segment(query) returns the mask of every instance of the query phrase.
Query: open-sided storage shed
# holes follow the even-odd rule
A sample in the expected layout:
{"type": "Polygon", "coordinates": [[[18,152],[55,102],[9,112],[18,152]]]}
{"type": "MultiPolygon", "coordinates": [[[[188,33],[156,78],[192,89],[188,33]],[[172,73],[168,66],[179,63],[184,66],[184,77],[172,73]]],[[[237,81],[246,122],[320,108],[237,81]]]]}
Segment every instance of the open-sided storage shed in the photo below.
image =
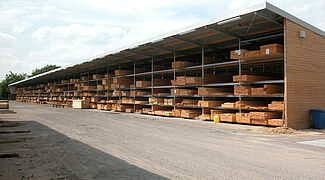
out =
{"type": "MultiPolygon", "coordinates": [[[[309,128],[311,124],[309,109],[325,107],[325,77],[323,68],[325,64],[325,33],[309,24],[268,3],[262,3],[236,13],[204,22],[176,31],[101,55],[82,62],[64,67],[11,84],[10,87],[13,93],[17,87],[17,100],[48,103],[53,102],[69,103],[74,99],[88,97],[93,107],[112,106],[120,108],[125,105],[123,111],[138,112],[168,116],[176,116],[178,110],[182,110],[187,117],[212,117],[203,115],[216,111],[225,112],[224,118],[233,122],[246,123],[248,121],[235,121],[235,114],[246,120],[241,113],[256,117],[263,113],[270,116],[274,113],[282,113],[283,126],[297,128],[309,128]],[[236,94],[236,88],[246,86],[263,92],[263,87],[276,87],[283,86],[283,92],[273,92],[273,94],[236,94]],[[232,94],[227,93],[203,95],[199,93],[182,95],[175,93],[180,89],[185,89],[186,93],[193,92],[200,88],[210,88],[216,88],[232,89],[232,94]],[[253,81],[233,80],[233,76],[249,74],[253,72],[259,74],[263,73],[270,79],[261,79],[253,81]],[[103,81],[111,79],[117,82],[123,79],[128,78],[131,82],[128,87],[114,86],[103,89],[103,81]],[[284,109],[263,108],[265,106],[256,106],[257,100],[259,104],[284,101],[284,109]],[[194,84],[178,84],[178,77],[192,77],[194,84]],[[115,70],[128,70],[127,74],[122,74],[108,75],[115,70]],[[219,101],[232,103],[235,107],[220,106],[219,101]],[[176,67],[175,63],[179,61],[186,62],[188,66],[176,67]],[[279,53],[269,54],[270,48],[280,48],[279,53]],[[248,101],[255,101],[255,106],[242,106],[248,101]],[[132,91],[148,92],[147,94],[137,95],[131,94],[132,91]],[[74,84],[83,83],[86,89],[79,89],[74,84]],[[240,56],[237,52],[247,52],[247,57],[240,56]],[[214,105],[203,105],[199,103],[211,103],[205,101],[213,101],[214,105]],[[79,79],[82,82],[75,82],[70,80],[79,79]],[[261,50],[266,46],[266,53],[261,50]]],[[[248,123],[269,125],[266,122],[253,120],[248,123]]]]}

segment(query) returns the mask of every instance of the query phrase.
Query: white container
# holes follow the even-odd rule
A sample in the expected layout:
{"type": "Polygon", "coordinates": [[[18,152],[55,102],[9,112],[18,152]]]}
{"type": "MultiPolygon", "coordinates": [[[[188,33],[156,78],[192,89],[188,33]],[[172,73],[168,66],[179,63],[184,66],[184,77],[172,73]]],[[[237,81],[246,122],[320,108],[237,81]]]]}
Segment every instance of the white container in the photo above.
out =
{"type": "Polygon", "coordinates": [[[89,103],[87,101],[81,100],[73,100],[73,102],[72,107],[76,109],[85,109],[89,108],[89,103]]]}

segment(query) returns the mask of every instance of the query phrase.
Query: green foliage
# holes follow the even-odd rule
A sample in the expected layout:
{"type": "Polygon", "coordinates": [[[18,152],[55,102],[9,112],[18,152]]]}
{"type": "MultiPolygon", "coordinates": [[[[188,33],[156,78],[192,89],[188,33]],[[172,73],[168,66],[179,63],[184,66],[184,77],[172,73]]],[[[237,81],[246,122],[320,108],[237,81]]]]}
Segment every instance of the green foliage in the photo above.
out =
{"type": "Polygon", "coordinates": [[[50,71],[55,69],[60,68],[60,66],[52,65],[48,65],[44,67],[39,69],[38,68],[34,69],[29,77],[35,76],[42,73],[50,71]]]}
{"type": "Polygon", "coordinates": [[[18,74],[10,71],[10,73],[6,74],[5,79],[0,82],[0,99],[9,99],[10,97],[10,93],[8,85],[15,82],[25,79],[28,77],[30,77],[46,72],[59,68],[61,66],[52,65],[48,65],[44,67],[39,69],[37,68],[33,70],[31,75],[29,76],[25,73],[18,74]]]}
{"type": "Polygon", "coordinates": [[[24,79],[27,78],[27,74],[26,73],[22,73],[20,74],[14,73],[10,71],[10,73],[6,75],[4,80],[0,82],[0,99],[8,99],[10,95],[10,92],[8,86],[10,84],[24,79]]]}

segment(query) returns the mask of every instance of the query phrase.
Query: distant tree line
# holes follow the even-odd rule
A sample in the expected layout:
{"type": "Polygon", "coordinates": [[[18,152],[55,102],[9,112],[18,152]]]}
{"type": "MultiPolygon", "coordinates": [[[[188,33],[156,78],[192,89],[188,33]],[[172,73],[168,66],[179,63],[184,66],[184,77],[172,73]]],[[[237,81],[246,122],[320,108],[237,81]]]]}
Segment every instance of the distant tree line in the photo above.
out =
{"type": "Polygon", "coordinates": [[[14,73],[10,71],[0,83],[0,99],[9,99],[10,97],[10,93],[8,85],[12,83],[20,81],[26,79],[26,78],[35,76],[42,73],[50,71],[55,69],[60,68],[60,66],[52,65],[48,65],[44,67],[39,69],[37,68],[32,71],[31,75],[27,75],[26,73],[14,73]]]}

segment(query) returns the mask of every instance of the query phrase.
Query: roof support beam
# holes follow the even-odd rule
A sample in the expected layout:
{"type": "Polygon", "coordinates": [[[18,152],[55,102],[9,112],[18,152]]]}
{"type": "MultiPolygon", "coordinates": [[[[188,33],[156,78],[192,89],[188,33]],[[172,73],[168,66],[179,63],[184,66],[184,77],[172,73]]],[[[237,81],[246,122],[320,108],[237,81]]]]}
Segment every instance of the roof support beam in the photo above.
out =
{"type": "Polygon", "coordinates": [[[176,49],[172,49],[167,47],[164,47],[152,44],[151,42],[150,44],[146,44],[146,46],[148,46],[158,49],[166,51],[172,53],[176,52],[177,54],[184,55],[188,55],[186,54],[181,52],[176,49]]]}
{"type": "Polygon", "coordinates": [[[193,40],[186,39],[178,36],[178,37],[173,36],[171,37],[170,38],[181,41],[189,43],[195,45],[200,46],[204,46],[204,44],[197,42],[193,40]]]}
{"type": "Polygon", "coordinates": [[[270,21],[280,26],[284,26],[279,22],[278,21],[278,20],[272,16],[267,14],[263,14],[259,12],[256,12],[256,14],[264,18],[265,19],[270,21]]]}
{"type": "Polygon", "coordinates": [[[215,47],[214,48],[210,47],[209,47],[206,45],[201,43],[194,40],[187,39],[177,36],[178,37],[173,36],[171,37],[170,38],[178,40],[189,43],[195,45],[203,47],[207,47],[207,49],[211,49],[213,50],[220,51],[220,49],[215,47]]]}
{"type": "Polygon", "coordinates": [[[146,46],[149,46],[154,48],[159,49],[172,53],[175,51],[177,51],[169,48],[156,45],[152,44],[146,44],[146,46]]]}
{"type": "Polygon", "coordinates": [[[122,57],[112,54],[111,54],[107,56],[113,56],[111,57],[117,58],[121,60],[123,60],[134,61],[128,58],[122,57]]]}
{"type": "Polygon", "coordinates": [[[209,26],[205,26],[205,28],[210,30],[222,33],[233,37],[240,38],[240,39],[243,38],[241,35],[236,34],[229,31],[224,30],[222,27],[214,27],[210,26],[209,28],[209,26]]]}
{"type": "Polygon", "coordinates": [[[137,52],[133,50],[129,49],[125,50],[125,51],[129,52],[140,55],[149,57],[153,57],[153,55],[141,52],[137,52]]]}

